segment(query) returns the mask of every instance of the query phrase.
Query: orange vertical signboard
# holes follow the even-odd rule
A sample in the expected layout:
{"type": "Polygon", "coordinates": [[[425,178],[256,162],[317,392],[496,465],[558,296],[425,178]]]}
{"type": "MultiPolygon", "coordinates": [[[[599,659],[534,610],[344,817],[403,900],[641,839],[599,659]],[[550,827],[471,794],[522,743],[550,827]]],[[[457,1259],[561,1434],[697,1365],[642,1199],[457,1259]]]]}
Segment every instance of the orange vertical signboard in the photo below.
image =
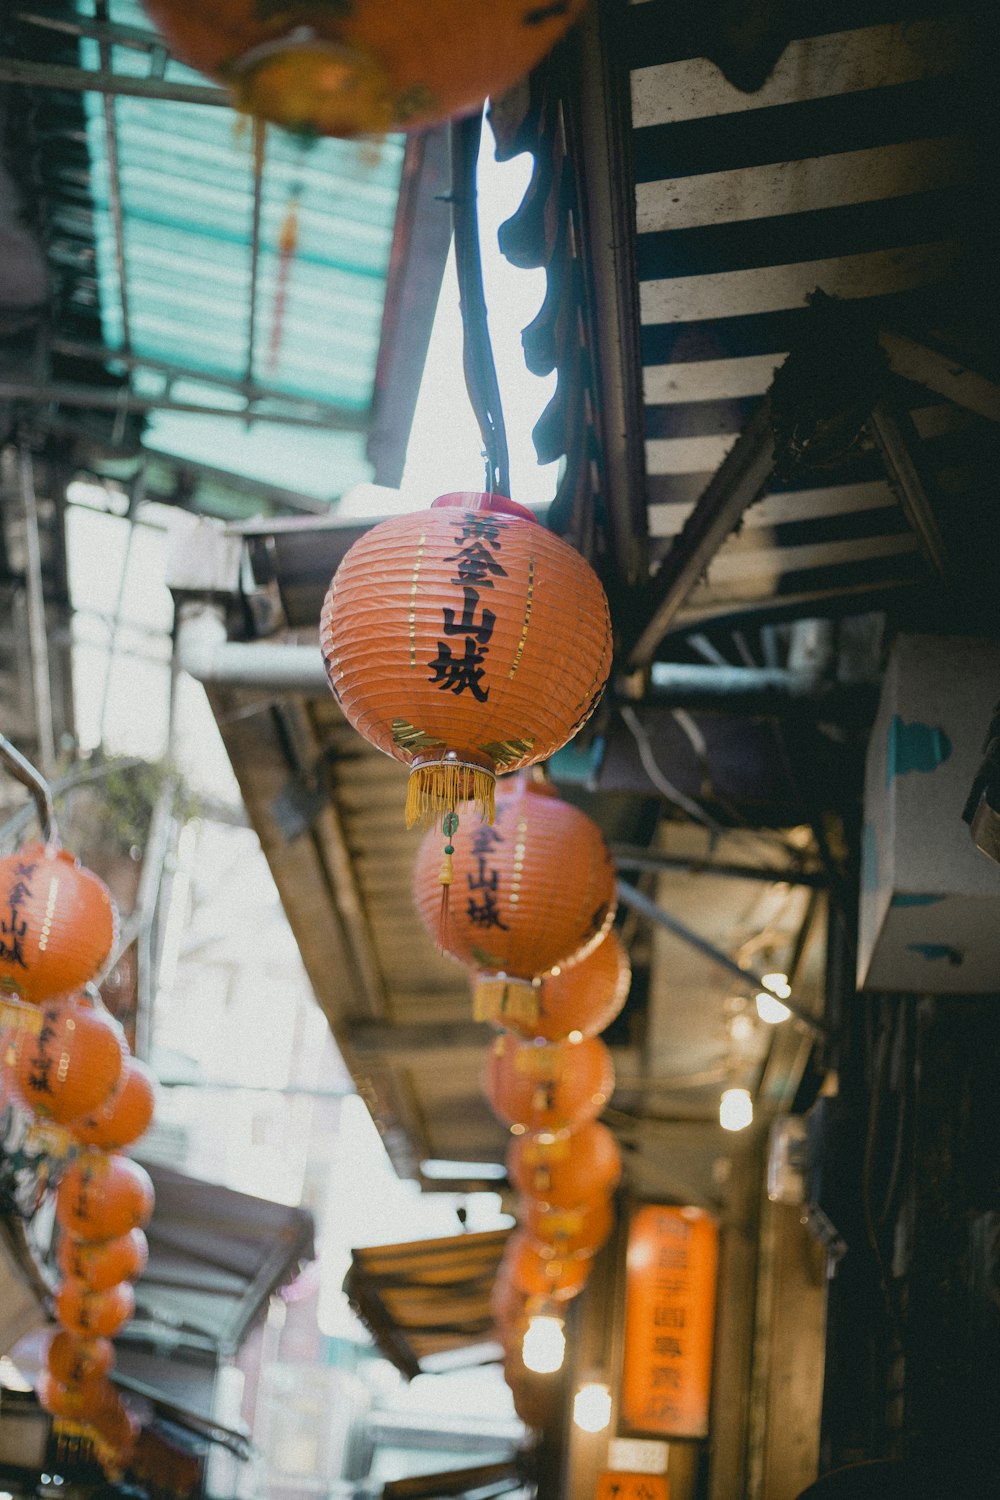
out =
{"type": "Polygon", "coordinates": [[[718,1224],[707,1212],[698,1208],[646,1205],[635,1212],[630,1221],[626,1266],[625,1340],[622,1403],[624,1422],[633,1430],[669,1437],[696,1439],[707,1435],[718,1260],[718,1224]]]}

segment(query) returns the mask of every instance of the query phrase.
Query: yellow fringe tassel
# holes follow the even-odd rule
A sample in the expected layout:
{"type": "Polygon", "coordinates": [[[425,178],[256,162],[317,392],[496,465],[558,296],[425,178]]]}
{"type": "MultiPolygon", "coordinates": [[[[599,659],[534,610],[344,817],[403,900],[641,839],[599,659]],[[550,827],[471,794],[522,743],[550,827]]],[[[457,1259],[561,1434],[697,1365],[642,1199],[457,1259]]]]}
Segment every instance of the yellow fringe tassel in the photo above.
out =
{"type": "Polygon", "coordinates": [[[449,812],[455,810],[462,803],[473,802],[481,821],[492,824],[495,816],[495,775],[493,771],[475,765],[449,762],[437,762],[413,767],[409,777],[405,817],[407,827],[436,824],[449,812]]]}
{"type": "Polygon", "coordinates": [[[10,1028],[13,1032],[25,1030],[37,1034],[41,1031],[43,1017],[41,1007],[24,1001],[11,994],[4,994],[0,1001],[0,1027],[10,1028]]]}
{"type": "Polygon", "coordinates": [[[475,1020],[502,1027],[509,1022],[531,1026],[537,1021],[539,1012],[538,989],[528,981],[503,977],[493,978],[480,978],[473,987],[473,1014],[475,1020]]]}

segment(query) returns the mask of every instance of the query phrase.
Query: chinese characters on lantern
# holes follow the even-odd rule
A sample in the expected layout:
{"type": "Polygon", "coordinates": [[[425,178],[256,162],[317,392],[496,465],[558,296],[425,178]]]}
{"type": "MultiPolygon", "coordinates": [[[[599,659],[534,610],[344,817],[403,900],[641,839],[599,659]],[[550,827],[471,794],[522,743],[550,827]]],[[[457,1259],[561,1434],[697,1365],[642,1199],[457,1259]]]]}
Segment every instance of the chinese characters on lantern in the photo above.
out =
{"type": "Polygon", "coordinates": [[[631,1429],[682,1438],[701,1438],[707,1435],[718,1254],[718,1226],[711,1216],[699,1209],[647,1205],[634,1215],[630,1225],[626,1269],[626,1311],[623,1414],[631,1429]]]}
{"type": "Polygon", "coordinates": [[[450,583],[462,589],[463,601],[460,614],[457,607],[442,606],[442,633],[447,639],[438,639],[438,655],[427,664],[433,674],[428,680],[443,690],[459,695],[469,691],[480,703],[488,700],[490,689],[481,685],[485,672],[484,665],[497,616],[483,604],[480,612],[480,591],[494,588],[494,578],[508,575],[494,554],[500,550],[501,528],[493,517],[463,511],[461,527],[454,540],[458,550],[444,560],[456,564],[450,583]],[[459,646],[457,638],[464,638],[464,646],[459,646]]]}
{"type": "Polygon", "coordinates": [[[665,1476],[630,1472],[608,1472],[600,1476],[595,1500],[669,1500],[669,1492],[668,1481],[665,1476]]]}
{"type": "Polygon", "coordinates": [[[23,941],[27,931],[27,920],[21,913],[21,908],[33,896],[30,882],[37,864],[22,862],[15,867],[15,880],[8,891],[8,920],[0,920],[0,958],[26,969],[27,965],[23,950],[23,941]]]}
{"type": "Polygon", "coordinates": [[[476,870],[467,872],[467,881],[470,892],[467,904],[469,921],[479,928],[497,928],[509,932],[509,927],[502,921],[498,902],[499,886],[499,871],[492,858],[504,841],[502,834],[497,826],[485,824],[476,829],[472,843],[472,850],[477,866],[476,870]]]}

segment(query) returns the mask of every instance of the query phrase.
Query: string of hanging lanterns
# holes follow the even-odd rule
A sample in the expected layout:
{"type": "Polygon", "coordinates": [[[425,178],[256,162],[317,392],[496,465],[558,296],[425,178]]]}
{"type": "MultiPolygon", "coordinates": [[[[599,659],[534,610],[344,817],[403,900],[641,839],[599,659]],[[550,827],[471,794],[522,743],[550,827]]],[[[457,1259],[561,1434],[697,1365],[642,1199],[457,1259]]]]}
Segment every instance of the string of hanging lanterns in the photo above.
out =
{"type": "Polygon", "coordinates": [[[51,1290],[55,1327],[35,1389],[40,1405],[51,1414],[58,1447],[94,1455],[110,1477],[123,1473],[139,1428],[111,1380],[115,1352],[110,1340],[132,1316],[136,1304],[132,1284],[145,1268],[149,1249],[142,1230],[152,1214],[154,1188],[144,1168],[118,1153],[139,1139],[153,1120],[156,1087],[150,1070],[130,1054],[123,1030],[104,1008],[94,981],[107,963],[117,939],[118,912],[105,884],[59,844],[49,791],[36,770],[0,736],[0,758],[33,791],[46,835],[0,860],[0,910],[4,911],[0,959],[0,1072],[5,1094],[29,1118],[28,1139],[41,1149],[35,1161],[41,1184],[54,1193],[55,1265],[60,1277],[51,1290]]]}

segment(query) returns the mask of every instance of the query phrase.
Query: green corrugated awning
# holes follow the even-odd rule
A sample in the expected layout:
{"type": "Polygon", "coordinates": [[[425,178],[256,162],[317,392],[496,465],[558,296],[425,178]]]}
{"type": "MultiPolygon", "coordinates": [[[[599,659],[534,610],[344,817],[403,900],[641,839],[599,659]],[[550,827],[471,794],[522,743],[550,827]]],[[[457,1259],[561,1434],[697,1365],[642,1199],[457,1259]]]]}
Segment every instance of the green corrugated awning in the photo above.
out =
{"type": "MultiPolygon", "coordinates": [[[[152,410],[143,438],[147,449],[327,501],[372,473],[365,452],[404,151],[403,137],[358,142],[324,139],[307,143],[269,126],[255,146],[254,126],[228,109],[164,100],[118,96],[109,101],[96,91],[84,94],[91,173],[97,281],[104,344],[130,356],[134,393],[179,407],[208,405],[240,412],[251,397],[261,421],[179,410],[152,410]],[[292,202],[297,202],[298,244],[284,266],[280,252],[282,228],[292,202]],[[121,248],[115,226],[115,184],[121,205],[121,248]],[[255,162],[263,151],[258,195],[255,162]]],[[[84,67],[149,75],[151,51],[138,40],[134,49],[83,38],[80,55],[84,67]]],[[[74,15],[152,33],[152,28],[137,0],[75,0],[74,15]]],[[[167,81],[204,81],[170,59],[165,74],[167,81]]]]}

